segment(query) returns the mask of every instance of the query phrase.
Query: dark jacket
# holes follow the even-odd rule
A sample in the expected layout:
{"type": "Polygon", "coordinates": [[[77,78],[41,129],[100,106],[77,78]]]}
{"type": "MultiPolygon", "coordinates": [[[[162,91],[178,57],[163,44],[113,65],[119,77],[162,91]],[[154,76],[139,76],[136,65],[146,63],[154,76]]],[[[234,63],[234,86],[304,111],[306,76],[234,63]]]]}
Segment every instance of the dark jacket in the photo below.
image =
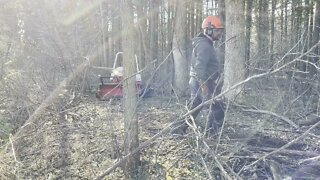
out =
{"type": "Polygon", "coordinates": [[[202,33],[201,32],[198,36],[192,39],[192,45],[193,49],[191,59],[190,77],[191,76],[196,78],[196,79],[205,81],[210,78],[214,80],[219,76],[220,72],[220,65],[213,47],[213,42],[206,36],[202,33]]]}

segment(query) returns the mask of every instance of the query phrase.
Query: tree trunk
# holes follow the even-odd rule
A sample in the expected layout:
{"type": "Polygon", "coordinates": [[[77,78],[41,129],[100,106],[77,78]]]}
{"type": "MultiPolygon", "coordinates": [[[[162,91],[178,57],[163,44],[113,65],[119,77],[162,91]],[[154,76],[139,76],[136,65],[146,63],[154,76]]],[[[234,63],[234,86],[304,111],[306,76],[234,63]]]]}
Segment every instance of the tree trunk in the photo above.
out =
{"type": "MultiPolygon", "coordinates": [[[[137,27],[139,38],[138,51],[137,55],[139,59],[138,58],[139,66],[143,69],[146,65],[147,64],[146,59],[146,44],[147,36],[146,38],[147,32],[147,27],[146,29],[147,23],[145,15],[146,11],[144,7],[145,5],[144,0],[140,0],[142,1],[138,1],[137,5],[137,14],[138,22],[137,27]]],[[[143,77],[143,79],[146,79],[144,76],[143,77]]]]}
{"type": "Polygon", "coordinates": [[[166,31],[167,29],[166,38],[166,50],[165,57],[169,56],[169,60],[166,62],[164,67],[165,67],[164,73],[166,74],[168,78],[165,78],[170,85],[173,84],[174,76],[173,57],[172,53],[171,53],[173,49],[173,38],[175,19],[174,21],[175,13],[176,13],[175,10],[176,3],[172,1],[169,1],[168,5],[168,9],[166,31]]]}
{"type": "Polygon", "coordinates": [[[152,61],[158,58],[158,43],[159,19],[159,2],[155,1],[150,1],[151,17],[150,25],[150,41],[151,59],[148,60],[152,61]]]}
{"type": "Polygon", "coordinates": [[[259,0],[258,7],[258,20],[257,35],[258,57],[258,61],[259,67],[266,68],[268,67],[269,57],[268,59],[269,35],[269,30],[268,11],[268,1],[263,0],[259,0]]]}
{"type": "Polygon", "coordinates": [[[103,3],[104,2],[100,1],[99,6],[99,10],[101,26],[100,29],[101,27],[102,38],[101,40],[102,46],[100,47],[102,52],[101,51],[102,55],[102,59],[100,60],[100,64],[98,65],[102,66],[106,66],[107,62],[107,54],[106,52],[107,48],[106,48],[107,46],[106,39],[107,35],[106,37],[106,31],[104,19],[103,9],[102,5],[103,7],[103,3]]]}
{"type": "Polygon", "coordinates": [[[284,0],[281,0],[280,4],[281,3],[280,9],[281,7],[280,18],[280,41],[284,40],[283,39],[284,25],[284,0]]]}
{"type": "Polygon", "coordinates": [[[291,20],[290,18],[291,26],[291,35],[290,40],[291,38],[290,46],[294,46],[294,45],[296,42],[297,28],[296,30],[297,23],[297,19],[296,10],[295,10],[297,7],[297,0],[292,0],[291,9],[291,20]]]}
{"type": "Polygon", "coordinates": [[[173,39],[173,47],[174,69],[174,85],[176,92],[178,96],[182,96],[186,94],[186,87],[188,87],[188,73],[187,48],[187,42],[186,21],[187,21],[186,14],[186,4],[184,0],[177,0],[176,13],[177,13],[175,17],[175,27],[173,39]]]}
{"type": "Polygon", "coordinates": [[[167,38],[166,36],[167,45],[166,45],[167,47],[166,54],[169,54],[172,49],[173,32],[174,26],[173,28],[174,24],[174,19],[173,21],[175,7],[175,3],[174,3],[170,1],[168,5],[168,15],[167,26],[166,26],[168,31],[167,32],[167,38]]]}
{"type": "MultiPolygon", "coordinates": [[[[124,29],[123,28],[122,44],[124,52],[123,57],[124,72],[124,76],[125,80],[123,85],[124,89],[124,99],[125,113],[124,122],[125,136],[124,144],[125,148],[125,153],[128,154],[135,149],[139,147],[138,126],[138,121],[136,115],[137,99],[136,95],[135,80],[135,76],[131,76],[136,72],[136,68],[134,52],[135,43],[134,42],[135,36],[135,32],[133,18],[132,4],[130,0],[122,0],[121,16],[124,29]]],[[[140,160],[139,152],[128,159],[125,164],[125,168],[124,170],[126,179],[138,179],[138,168],[140,160]]]]}
{"type": "MultiPolygon", "coordinates": [[[[309,19],[311,11],[310,6],[310,2],[309,0],[305,0],[305,7],[303,13],[303,18],[304,20],[303,25],[303,29],[307,30],[306,31],[303,35],[304,42],[303,45],[302,49],[303,53],[307,52],[310,47],[309,48],[310,42],[310,35],[311,31],[310,30],[309,19]]],[[[303,72],[307,72],[307,66],[308,64],[304,62],[300,62],[299,65],[299,70],[301,70],[303,72]]],[[[303,59],[307,59],[305,60],[309,61],[309,57],[308,56],[304,56],[303,59]]],[[[306,73],[304,73],[300,76],[306,77],[306,73]]]]}
{"type": "MultiPolygon", "coordinates": [[[[288,6],[287,8],[288,4],[288,0],[285,0],[284,5],[284,13],[285,11],[284,20],[284,39],[287,39],[288,34],[288,6]]],[[[283,43],[289,42],[287,40],[283,43]]]]}
{"type": "MultiPolygon", "coordinates": [[[[316,1],[316,7],[314,24],[313,39],[313,45],[319,42],[320,38],[320,2],[318,1],[316,1]]],[[[314,54],[317,55],[313,58],[312,63],[318,64],[319,67],[319,45],[316,49],[315,47],[314,54]]],[[[310,75],[313,76],[317,74],[317,70],[314,66],[310,66],[310,75]]]]}
{"type": "MultiPolygon", "coordinates": [[[[226,44],[226,54],[224,68],[224,82],[223,91],[227,90],[234,85],[244,80],[245,76],[245,38],[244,34],[245,28],[244,30],[245,25],[244,12],[244,5],[242,0],[227,0],[226,3],[227,4],[226,9],[226,38],[228,42],[226,44]]],[[[227,93],[226,96],[229,99],[234,99],[238,95],[239,95],[242,89],[242,85],[232,90],[227,93]]]]}
{"type": "Polygon", "coordinates": [[[276,5],[277,1],[275,0],[273,0],[272,3],[271,19],[270,25],[271,23],[271,27],[270,36],[271,34],[270,41],[270,59],[272,63],[273,61],[274,45],[274,41],[275,27],[275,13],[276,5]]]}
{"type": "MultiPolygon", "coordinates": [[[[308,49],[312,47],[314,42],[313,41],[313,35],[314,19],[314,1],[311,0],[309,3],[309,19],[308,36],[308,49]]],[[[311,67],[310,64],[307,64],[306,71],[309,72],[311,67]]],[[[313,61],[313,58],[312,57],[308,57],[308,62],[313,61]]]]}
{"type": "Polygon", "coordinates": [[[250,53],[251,45],[250,43],[251,39],[251,35],[252,17],[252,7],[253,3],[252,0],[247,0],[246,3],[246,27],[245,44],[245,55],[246,73],[246,77],[249,76],[250,70],[249,72],[250,60],[250,53]]]}
{"type": "Polygon", "coordinates": [[[196,35],[201,29],[201,27],[203,19],[203,4],[202,0],[197,0],[195,1],[196,5],[196,35]]]}
{"type": "Polygon", "coordinates": [[[190,19],[189,17],[190,21],[190,26],[191,24],[190,29],[190,37],[196,36],[195,35],[195,31],[196,33],[195,26],[196,28],[195,23],[195,2],[191,1],[190,4],[190,10],[189,8],[190,15],[190,19]]]}
{"type": "MultiPolygon", "coordinates": [[[[113,48],[113,57],[118,52],[122,51],[121,42],[122,42],[120,33],[122,29],[121,22],[120,14],[116,11],[114,11],[114,14],[112,20],[112,24],[113,48]]],[[[113,0],[113,7],[121,9],[119,5],[119,4],[118,0],[113,0]]]]}
{"type": "MultiPolygon", "coordinates": [[[[224,28],[224,32],[220,40],[222,43],[217,49],[217,51],[216,51],[221,65],[223,66],[224,65],[225,57],[225,41],[226,39],[225,34],[225,30],[224,28]]],[[[220,18],[224,26],[226,25],[224,23],[226,18],[225,17],[225,1],[223,0],[219,0],[218,3],[218,15],[220,18]]]]}

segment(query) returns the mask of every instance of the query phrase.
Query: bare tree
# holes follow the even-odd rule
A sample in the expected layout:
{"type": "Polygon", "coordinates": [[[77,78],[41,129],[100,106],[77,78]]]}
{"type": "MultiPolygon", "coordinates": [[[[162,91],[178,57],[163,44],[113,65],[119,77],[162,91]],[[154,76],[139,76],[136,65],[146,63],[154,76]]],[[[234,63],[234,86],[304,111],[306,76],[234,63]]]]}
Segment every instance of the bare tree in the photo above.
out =
{"type": "Polygon", "coordinates": [[[175,18],[175,24],[173,40],[173,47],[174,69],[174,86],[176,90],[178,95],[183,96],[186,92],[186,88],[188,84],[188,71],[187,50],[187,26],[186,28],[187,22],[187,10],[186,1],[182,0],[177,0],[176,2],[177,4],[176,9],[177,7],[177,12],[175,18]]]}
{"type": "Polygon", "coordinates": [[[99,11],[101,24],[100,27],[102,36],[101,41],[102,45],[100,47],[102,56],[102,60],[100,60],[100,66],[104,66],[109,63],[106,63],[107,59],[107,51],[105,50],[107,50],[106,46],[107,48],[106,36],[107,38],[106,33],[106,31],[104,17],[104,13],[102,0],[99,4],[99,11]]]}
{"type": "Polygon", "coordinates": [[[149,33],[150,33],[150,50],[151,59],[148,60],[150,61],[154,61],[152,60],[158,59],[158,38],[159,19],[159,8],[160,2],[158,1],[149,1],[150,5],[151,12],[150,19],[149,24],[150,22],[150,29],[149,33]]]}
{"type": "Polygon", "coordinates": [[[269,50],[269,33],[268,8],[269,4],[268,1],[263,0],[259,0],[258,3],[258,14],[257,33],[257,42],[258,60],[258,64],[262,66],[262,67],[268,64],[266,63],[269,62],[268,54],[269,50]]]}
{"type": "MultiPolygon", "coordinates": [[[[125,141],[124,145],[126,154],[128,154],[138,147],[139,147],[138,122],[136,115],[137,100],[136,93],[135,77],[134,74],[136,70],[134,50],[135,28],[134,29],[133,15],[132,4],[131,0],[122,0],[121,3],[122,6],[121,11],[122,22],[124,29],[123,28],[122,44],[124,51],[124,73],[125,77],[124,86],[124,95],[125,116],[124,120],[125,136],[125,141]]],[[[137,179],[138,168],[140,160],[139,152],[133,156],[129,157],[125,164],[125,173],[126,179],[137,179]]]]}
{"type": "MultiPolygon", "coordinates": [[[[313,44],[315,44],[319,42],[320,40],[320,2],[318,1],[316,1],[316,5],[315,20],[313,35],[313,44]]],[[[314,51],[315,56],[312,61],[312,63],[319,63],[319,47],[316,47],[314,51]]],[[[313,66],[310,66],[311,70],[310,75],[311,73],[311,76],[315,75],[317,73],[317,69],[313,66]]]]}
{"type": "MultiPolygon", "coordinates": [[[[229,88],[238,82],[241,82],[245,77],[245,31],[244,6],[243,1],[239,0],[227,0],[226,3],[227,4],[226,9],[226,48],[225,52],[226,54],[225,58],[224,71],[224,84],[223,89],[225,90],[229,88]]],[[[232,99],[236,97],[241,91],[241,86],[227,93],[226,98],[232,99]]]]}
{"type": "Polygon", "coordinates": [[[252,8],[253,4],[252,0],[247,0],[246,3],[246,36],[245,49],[246,47],[246,58],[245,56],[246,64],[246,76],[250,75],[249,74],[250,59],[251,41],[252,18],[252,8]]]}
{"type": "Polygon", "coordinates": [[[271,16],[271,20],[270,25],[271,23],[271,29],[270,33],[271,37],[270,38],[270,51],[271,55],[270,57],[271,61],[273,59],[274,47],[274,41],[275,35],[274,37],[275,31],[275,15],[276,5],[277,1],[275,0],[273,1],[272,2],[272,7],[271,16]]]}

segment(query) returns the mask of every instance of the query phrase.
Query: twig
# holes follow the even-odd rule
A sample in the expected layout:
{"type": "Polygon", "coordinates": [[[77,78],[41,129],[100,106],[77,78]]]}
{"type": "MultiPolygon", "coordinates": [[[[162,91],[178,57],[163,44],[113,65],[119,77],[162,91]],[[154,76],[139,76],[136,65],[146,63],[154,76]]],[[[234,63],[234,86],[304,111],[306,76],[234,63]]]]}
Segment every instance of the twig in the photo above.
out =
{"type": "Polygon", "coordinates": [[[218,167],[222,173],[224,177],[228,180],[232,180],[232,176],[231,178],[226,171],[223,166],[220,162],[218,158],[214,153],[214,152],[210,150],[210,148],[207,143],[203,140],[202,141],[207,149],[210,151],[213,156],[215,162],[218,167]]]}
{"type": "Polygon", "coordinates": [[[272,175],[274,180],[281,180],[282,178],[281,179],[281,174],[279,170],[278,164],[276,162],[272,161],[271,160],[269,164],[270,168],[270,171],[271,169],[272,175]]]}
{"type": "Polygon", "coordinates": [[[89,67],[95,70],[104,70],[111,71],[114,69],[111,67],[101,67],[95,66],[91,66],[89,67]]]}
{"type": "MultiPolygon", "coordinates": [[[[213,178],[209,169],[200,151],[201,147],[200,149],[200,145],[199,143],[202,138],[201,134],[195,122],[195,120],[190,114],[191,123],[187,120],[185,121],[188,126],[191,127],[194,132],[196,136],[196,141],[197,151],[200,157],[201,161],[210,180],[213,180],[213,178]]],[[[185,106],[188,111],[189,111],[188,106],[185,106]]]]}
{"type": "Polygon", "coordinates": [[[72,73],[57,86],[48,97],[45,98],[40,105],[33,113],[19,130],[16,134],[15,136],[20,136],[25,130],[27,132],[26,127],[36,123],[40,121],[39,118],[41,115],[45,113],[47,108],[51,105],[56,103],[59,102],[59,98],[60,96],[64,96],[68,91],[66,91],[67,87],[77,76],[83,72],[85,68],[87,68],[94,58],[91,59],[86,61],[79,65],[76,70],[72,73]]]}
{"type": "MultiPolygon", "coordinates": [[[[221,140],[221,138],[225,124],[225,123],[227,119],[227,117],[225,116],[222,124],[220,132],[218,133],[219,137],[218,135],[218,140],[217,145],[215,149],[215,153],[217,153],[221,140]]],[[[228,114],[230,103],[229,99],[227,105],[227,106],[224,113],[227,114],[228,114]]]]}
{"type": "Polygon", "coordinates": [[[10,134],[9,139],[11,146],[13,155],[15,162],[19,164],[20,165],[24,165],[19,161],[17,160],[14,147],[12,139],[12,134],[10,134]]]}
{"type": "Polygon", "coordinates": [[[207,165],[206,164],[205,160],[204,160],[202,155],[199,153],[200,155],[201,160],[203,165],[204,165],[206,173],[208,174],[210,180],[213,180],[213,177],[212,177],[209,169],[207,165]]]}
{"type": "Polygon", "coordinates": [[[290,111],[292,106],[296,101],[302,97],[303,97],[304,94],[308,92],[311,88],[312,87],[309,87],[297,97],[293,100],[292,100],[287,108],[287,110],[282,114],[285,115],[290,111]]]}
{"type": "MultiPolygon", "coordinates": [[[[196,126],[196,124],[194,118],[190,115],[191,120],[192,122],[192,126],[187,120],[186,122],[193,130],[196,135],[197,141],[197,151],[198,151],[202,161],[203,166],[204,165],[206,173],[207,173],[210,179],[213,179],[208,168],[206,163],[203,159],[202,154],[201,156],[200,150],[199,141],[202,142],[205,147],[211,154],[214,158],[215,162],[217,166],[220,170],[225,178],[229,180],[233,180],[232,179],[228,174],[224,167],[223,166],[220,162],[216,154],[209,146],[203,138],[200,132],[196,126]]],[[[234,176],[235,175],[236,175],[231,169],[232,168],[229,168],[234,176]]],[[[189,111],[188,107],[186,105],[187,110],[189,111]]],[[[239,180],[241,179],[241,178],[237,176],[239,180]]]]}
{"type": "Polygon", "coordinates": [[[320,121],[320,117],[315,117],[315,118],[302,121],[298,124],[301,126],[307,126],[312,125],[320,121]]]}
{"type": "Polygon", "coordinates": [[[299,61],[300,61],[304,63],[309,64],[313,66],[319,71],[320,71],[320,67],[317,66],[317,64],[313,63],[312,62],[301,59],[296,60],[299,61]]]}
{"type": "Polygon", "coordinates": [[[320,120],[319,122],[315,124],[306,131],[300,136],[283,146],[278,149],[267,154],[255,161],[247,166],[246,167],[245,169],[247,169],[252,166],[256,164],[262,160],[266,159],[267,157],[282,151],[283,150],[287,148],[293,144],[294,143],[305,137],[307,135],[308,135],[311,130],[317,127],[320,123],[320,120]]]}
{"type": "MultiPolygon", "coordinates": [[[[304,156],[319,156],[320,154],[316,152],[306,151],[293,150],[283,149],[284,150],[280,150],[282,151],[278,153],[287,154],[292,154],[304,156]]],[[[276,148],[262,147],[258,147],[248,146],[248,150],[255,151],[268,151],[268,152],[277,150],[276,148]]]]}
{"type": "Polygon", "coordinates": [[[299,164],[309,161],[315,161],[319,159],[320,159],[320,155],[318,156],[306,159],[300,161],[299,164]]]}
{"type": "MultiPolygon", "coordinates": [[[[156,73],[157,72],[158,72],[160,68],[169,58],[174,49],[172,49],[168,54],[167,56],[159,65],[153,72],[151,75],[151,77],[147,80],[146,84],[146,88],[150,85],[152,80],[154,77],[156,73]]],[[[147,90],[145,89],[141,96],[142,97],[146,94],[147,90]]],[[[156,59],[150,63],[148,64],[150,65],[157,61],[157,59],[156,59]]],[[[141,100],[142,99],[138,100],[141,101],[141,100]]]]}
{"type": "Polygon", "coordinates": [[[266,114],[271,115],[277,117],[286,122],[295,128],[296,128],[300,127],[288,118],[280,115],[276,113],[269,111],[263,110],[247,109],[242,111],[248,112],[252,112],[266,114]]]}
{"type": "Polygon", "coordinates": [[[166,171],[170,171],[175,165],[177,165],[178,162],[183,159],[188,158],[186,157],[190,156],[191,152],[185,152],[183,155],[173,162],[171,166],[170,167],[166,169],[166,171]]]}
{"type": "Polygon", "coordinates": [[[176,123],[177,122],[172,122],[172,123],[165,127],[165,128],[155,135],[148,140],[143,143],[137,148],[135,149],[131,152],[122,158],[111,167],[104,172],[104,173],[96,178],[96,180],[98,180],[102,179],[118,167],[123,163],[127,161],[127,159],[141,150],[145,148],[151,144],[158,138],[163,134],[169,131],[169,130],[174,123],[176,123]]]}

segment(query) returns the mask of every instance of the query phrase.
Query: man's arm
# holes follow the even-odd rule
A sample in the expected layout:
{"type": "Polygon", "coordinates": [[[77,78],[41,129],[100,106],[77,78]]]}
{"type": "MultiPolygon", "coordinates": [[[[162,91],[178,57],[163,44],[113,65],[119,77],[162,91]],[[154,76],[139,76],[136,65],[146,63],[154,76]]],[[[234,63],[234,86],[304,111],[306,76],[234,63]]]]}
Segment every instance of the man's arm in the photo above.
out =
{"type": "Polygon", "coordinates": [[[209,77],[208,76],[207,67],[209,62],[213,55],[212,53],[213,51],[212,46],[211,46],[205,42],[200,42],[198,46],[197,45],[196,56],[196,61],[194,66],[194,70],[196,73],[196,77],[200,83],[200,86],[202,91],[202,95],[204,99],[208,99],[209,98],[208,95],[209,91],[208,88],[207,83],[206,83],[209,77]]]}
{"type": "Polygon", "coordinates": [[[207,67],[211,58],[212,58],[213,54],[213,47],[211,46],[206,42],[199,42],[199,43],[196,48],[195,53],[195,59],[196,57],[195,63],[193,69],[196,75],[197,80],[201,80],[205,81],[209,78],[208,76],[207,67]]]}

